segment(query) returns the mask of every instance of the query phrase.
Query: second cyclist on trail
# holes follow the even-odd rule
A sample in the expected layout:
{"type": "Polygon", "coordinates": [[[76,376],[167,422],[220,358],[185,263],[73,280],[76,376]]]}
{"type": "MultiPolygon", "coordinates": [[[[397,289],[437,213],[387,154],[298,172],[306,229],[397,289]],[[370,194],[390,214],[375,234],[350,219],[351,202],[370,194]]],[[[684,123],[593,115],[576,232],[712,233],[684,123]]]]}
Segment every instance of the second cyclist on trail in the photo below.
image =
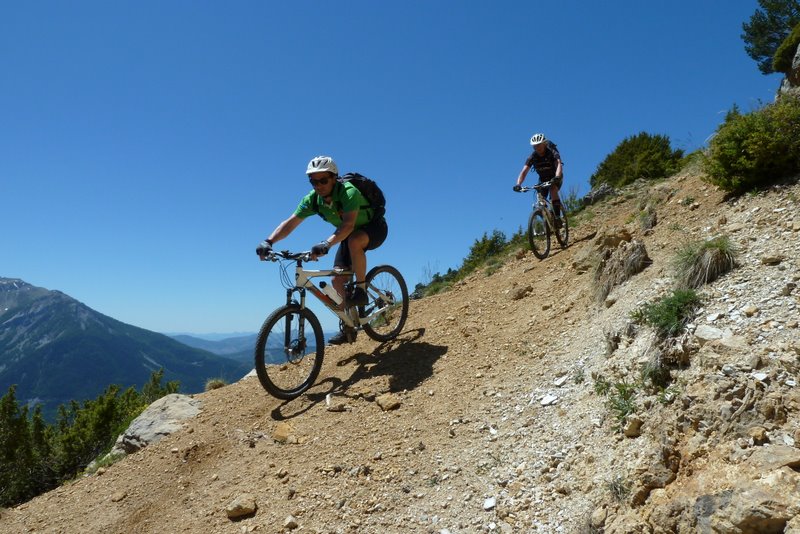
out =
{"type": "MultiPolygon", "coordinates": [[[[353,271],[355,275],[355,286],[348,291],[345,285],[350,276],[334,276],[333,285],[337,292],[344,297],[348,306],[362,306],[368,303],[365,280],[367,266],[366,251],[379,247],[387,237],[388,229],[382,210],[373,208],[354,184],[340,180],[337,165],[330,156],[317,156],[309,162],[306,172],[313,189],[303,197],[295,211],[274,230],[255,250],[263,261],[277,241],[285,238],[309,216],[317,214],[337,228],[330,236],[311,247],[312,260],[325,255],[333,245],[339,244],[334,261],[334,267],[353,271]]],[[[348,335],[343,331],[328,340],[329,344],[342,344],[348,340],[348,335]]],[[[355,339],[354,333],[350,333],[350,339],[355,339]]]]}
{"type": "Polygon", "coordinates": [[[519,192],[522,184],[531,168],[535,169],[539,177],[539,183],[551,181],[551,187],[544,194],[545,198],[550,194],[556,220],[556,225],[560,225],[561,209],[561,201],[559,195],[559,190],[563,182],[563,164],[559,151],[554,143],[546,139],[543,133],[535,133],[530,140],[533,150],[531,154],[527,159],[512,190],[519,192]]]}

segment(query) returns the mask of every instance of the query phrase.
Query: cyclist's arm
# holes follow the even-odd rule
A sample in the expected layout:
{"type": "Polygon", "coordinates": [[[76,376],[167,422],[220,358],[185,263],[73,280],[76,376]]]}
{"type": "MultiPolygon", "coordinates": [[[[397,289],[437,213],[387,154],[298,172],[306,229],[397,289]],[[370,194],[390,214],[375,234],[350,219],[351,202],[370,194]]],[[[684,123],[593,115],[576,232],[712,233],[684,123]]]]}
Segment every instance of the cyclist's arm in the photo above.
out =
{"type": "Polygon", "coordinates": [[[526,164],[522,169],[517,179],[516,184],[517,185],[522,185],[530,169],[530,165],[526,164]]]}
{"type": "Polygon", "coordinates": [[[556,161],[557,161],[557,165],[555,175],[556,177],[563,176],[562,162],[561,161],[559,157],[556,161]]]}
{"type": "Polygon", "coordinates": [[[293,213],[291,216],[279,224],[276,228],[270,235],[268,239],[272,244],[286,237],[298,226],[305,220],[293,213]]]}
{"type": "Polygon", "coordinates": [[[332,246],[344,240],[353,232],[359,211],[357,209],[353,211],[343,213],[341,217],[342,219],[342,223],[334,232],[331,236],[327,238],[328,243],[332,246]]]}

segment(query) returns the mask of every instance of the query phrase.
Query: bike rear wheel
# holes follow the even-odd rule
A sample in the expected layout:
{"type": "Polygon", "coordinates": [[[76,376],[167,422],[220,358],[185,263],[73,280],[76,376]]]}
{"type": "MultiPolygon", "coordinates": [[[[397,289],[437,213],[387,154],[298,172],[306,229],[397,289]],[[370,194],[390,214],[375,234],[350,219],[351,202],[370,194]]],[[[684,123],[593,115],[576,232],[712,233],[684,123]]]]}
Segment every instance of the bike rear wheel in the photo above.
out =
{"type": "Polygon", "coordinates": [[[321,369],[324,351],[324,341],[322,328],[317,318],[310,310],[294,305],[287,305],[276,310],[266,319],[258,335],[255,351],[255,367],[258,378],[265,390],[275,397],[286,400],[294,399],[312,386],[321,369]]]}
{"type": "Polygon", "coordinates": [[[536,209],[530,215],[528,227],[528,238],[529,244],[534,255],[541,260],[548,256],[550,249],[550,232],[545,220],[543,213],[540,209],[536,209]]]}
{"type": "Polygon", "coordinates": [[[569,234],[569,226],[567,214],[562,205],[561,210],[561,216],[556,219],[560,222],[560,226],[561,227],[557,226],[554,232],[557,240],[561,247],[561,248],[565,248],[568,246],[569,234]]]}
{"type": "Polygon", "coordinates": [[[366,277],[367,292],[369,297],[369,303],[360,310],[362,317],[367,316],[379,310],[383,310],[374,317],[369,322],[364,324],[363,328],[367,335],[374,340],[384,342],[395,338],[401,331],[407,319],[409,306],[409,298],[406,284],[400,272],[394,267],[387,265],[380,265],[370,270],[366,277]]]}

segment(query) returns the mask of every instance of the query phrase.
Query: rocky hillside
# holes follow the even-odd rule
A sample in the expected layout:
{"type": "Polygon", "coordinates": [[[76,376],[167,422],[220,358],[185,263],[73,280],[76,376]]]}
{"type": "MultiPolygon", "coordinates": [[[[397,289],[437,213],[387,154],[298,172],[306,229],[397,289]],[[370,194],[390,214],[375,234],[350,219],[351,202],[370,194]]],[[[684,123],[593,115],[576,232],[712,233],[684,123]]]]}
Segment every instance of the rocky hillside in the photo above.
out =
{"type": "Polygon", "coordinates": [[[377,344],[361,335],[354,345],[328,349],[318,384],[299,399],[284,403],[267,396],[254,377],[198,396],[202,411],[177,432],[111,466],[0,514],[1,532],[322,532],[326,533],[607,532],[800,532],[800,416],[798,306],[800,267],[800,186],[793,185],[731,200],[693,175],[685,174],[657,184],[639,184],[589,209],[573,232],[571,246],[540,262],[528,253],[512,259],[493,274],[477,273],[445,294],[413,302],[406,331],[393,343],[377,344]],[[642,370],[661,352],[650,329],[632,321],[629,313],[671,291],[674,251],[687,241],[728,234],[739,250],[739,267],[700,291],[704,302],[686,336],[671,347],[669,386],[661,391],[639,385],[642,370]],[[591,266],[604,247],[626,247],[630,240],[644,244],[651,264],[598,301],[591,266]],[[620,407],[595,390],[602,382],[624,392],[633,414],[620,419],[620,407]],[[644,232],[636,215],[646,203],[656,206],[657,224],[644,232]]]}

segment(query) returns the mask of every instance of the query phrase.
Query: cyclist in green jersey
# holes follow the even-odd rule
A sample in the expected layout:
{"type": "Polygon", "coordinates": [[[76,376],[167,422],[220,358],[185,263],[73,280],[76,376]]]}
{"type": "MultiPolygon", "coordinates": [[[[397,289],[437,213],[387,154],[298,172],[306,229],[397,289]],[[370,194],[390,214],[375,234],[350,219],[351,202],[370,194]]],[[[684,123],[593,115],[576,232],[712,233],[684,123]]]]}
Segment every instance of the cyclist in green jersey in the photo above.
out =
{"type": "MultiPolygon", "coordinates": [[[[275,242],[285,238],[310,215],[318,214],[337,228],[327,239],[311,247],[312,258],[316,259],[326,254],[333,245],[340,244],[334,260],[334,268],[351,269],[355,275],[355,285],[351,292],[346,291],[347,276],[334,276],[333,285],[339,294],[344,296],[348,305],[360,306],[369,303],[365,287],[365,279],[367,267],[366,251],[380,247],[389,232],[383,214],[374,212],[354,184],[338,181],[338,167],[330,156],[317,156],[309,162],[306,173],[313,188],[301,201],[294,213],[278,225],[268,238],[259,244],[256,251],[263,262],[275,242]]],[[[345,343],[349,336],[343,331],[327,341],[331,344],[345,343]]],[[[356,339],[352,332],[349,339],[356,339]]]]}

